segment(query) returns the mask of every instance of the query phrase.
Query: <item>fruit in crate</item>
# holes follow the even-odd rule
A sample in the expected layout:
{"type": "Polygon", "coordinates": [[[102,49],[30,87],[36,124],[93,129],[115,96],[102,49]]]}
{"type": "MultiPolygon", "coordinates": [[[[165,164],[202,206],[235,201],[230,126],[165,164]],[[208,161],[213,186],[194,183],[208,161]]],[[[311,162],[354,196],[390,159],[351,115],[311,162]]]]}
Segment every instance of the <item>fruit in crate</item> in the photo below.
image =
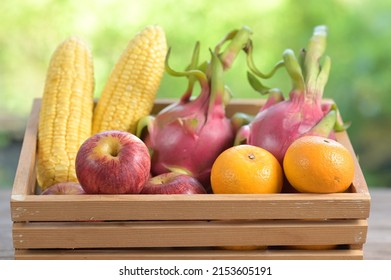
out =
{"type": "Polygon", "coordinates": [[[77,151],[84,140],[91,135],[92,114],[93,106],[94,82],[93,65],[91,52],[87,45],[79,39],[75,37],[70,37],[58,46],[51,58],[47,74],[39,118],[37,160],[37,177],[38,185],[44,190],[57,183],[70,181],[77,182],[75,170],[75,160],[77,151]]]}
{"type": "Polygon", "coordinates": [[[220,44],[225,43],[228,39],[232,39],[227,48],[221,53],[219,44],[211,54],[211,60],[198,64],[199,50],[199,43],[195,47],[191,63],[184,72],[176,72],[168,66],[169,51],[166,61],[166,70],[168,74],[179,77],[187,77],[189,81],[187,89],[178,102],[172,104],[161,111],[157,115],[144,118],[139,122],[137,133],[146,143],[152,153],[152,174],[156,175],[172,171],[178,171],[189,174],[199,180],[209,191],[211,166],[218,155],[227,148],[233,146],[234,134],[234,129],[229,118],[226,116],[225,109],[227,93],[223,78],[225,70],[230,67],[234,59],[247,43],[251,32],[246,27],[230,33],[220,44]],[[200,93],[192,99],[193,87],[197,81],[200,86],[200,93]]]}
{"type": "Polygon", "coordinates": [[[301,192],[320,193],[333,193],[346,191],[350,186],[353,180],[354,174],[354,162],[353,157],[347,148],[340,143],[334,140],[319,136],[302,136],[293,142],[287,150],[283,163],[284,172],[289,183],[296,189],[301,192]]]}
{"type": "Polygon", "coordinates": [[[281,192],[283,181],[283,174],[281,165],[273,155],[266,150],[256,146],[248,145],[239,145],[230,148],[221,153],[215,161],[212,167],[211,176],[211,185],[214,194],[253,194],[276,193],[281,192]]]}
{"type": "Polygon", "coordinates": [[[78,182],[75,167],[75,158],[79,148],[85,139],[98,132],[106,130],[121,130],[134,132],[139,118],[149,114],[152,108],[154,99],[164,72],[164,61],[167,49],[164,29],[157,25],[146,27],[132,38],[115,66],[93,112],[94,78],[91,50],[81,40],[75,37],[71,37],[58,46],[51,59],[47,74],[39,121],[39,125],[37,157],[37,177],[38,185],[44,190],[54,184],[61,182],[78,182]]]}
{"type": "Polygon", "coordinates": [[[79,181],[86,193],[93,194],[139,194],[150,175],[150,157],[147,146],[137,137],[130,133],[122,131],[105,131],[93,135],[86,140],[81,146],[76,157],[76,173],[79,181]]]}
{"type": "Polygon", "coordinates": [[[85,194],[84,190],[79,183],[73,182],[62,182],[53,185],[46,189],[40,194],[43,195],[72,195],[85,194]]]}
{"type": "Polygon", "coordinates": [[[144,194],[206,194],[206,190],[197,179],[189,175],[175,172],[168,172],[150,178],[147,182],[140,193],[144,194]]]}
{"type": "MultiPolygon", "coordinates": [[[[282,163],[287,148],[294,140],[303,135],[319,135],[332,138],[334,137],[334,130],[342,130],[346,127],[340,123],[337,117],[338,113],[336,105],[329,102],[324,102],[322,98],[325,86],[327,82],[331,65],[331,59],[327,56],[322,59],[326,46],[327,31],[325,26],[317,26],[314,30],[313,35],[309,43],[308,48],[301,51],[298,59],[290,48],[283,53],[283,63],[292,81],[292,88],[289,94],[289,99],[285,99],[279,90],[266,88],[262,84],[255,76],[265,78],[251,63],[251,71],[248,76],[251,86],[262,93],[270,93],[268,100],[248,126],[243,126],[237,134],[235,142],[253,145],[261,147],[269,151],[282,163]],[[323,60],[323,65],[319,64],[323,60]]],[[[248,51],[251,59],[251,47],[248,51]]]]}
{"type": "Polygon", "coordinates": [[[107,130],[120,130],[135,133],[138,120],[151,112],[156,94],[159,88],[160,83],[164,73],[164,63],[167,51],[166,39],[164,29],[157,25],[147,26],[138,33],[129,41],[128,45],[115,65],[109,78],[102,92],[95,108],[92,126],[92,132],[93,134],[107,130]]]}

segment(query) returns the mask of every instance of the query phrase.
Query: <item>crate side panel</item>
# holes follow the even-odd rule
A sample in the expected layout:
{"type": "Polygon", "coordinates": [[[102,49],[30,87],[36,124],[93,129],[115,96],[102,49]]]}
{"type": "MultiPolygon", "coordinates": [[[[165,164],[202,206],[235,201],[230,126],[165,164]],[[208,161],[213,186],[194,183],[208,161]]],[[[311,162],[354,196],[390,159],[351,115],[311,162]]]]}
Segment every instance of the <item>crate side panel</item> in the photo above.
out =
{"type": "Polygon", "coordinates": [[[13,186],[12,195],[19,195],[21,196],[33,194],[35,186],[35,180],[36,176],[35,169],[35,165],[37,142],[38,124],[40,108],[41,103],[40,99],[34,99],[31,112],[26,126],[26,130],[24,136],[20,155],[16,172],[13,186]]]}
{"type": "Polygon", "coordinates": [[[186,260],[363,260],[363,250],[334,250],[314,251],[276,250],[233,251],[208,249],[210,250],[192,250],[158,249],[148,250],[126,249],[104,249],[82,250],[74,249],[76,250],[16,250],[15,254],[15,258],[19,260],[49,260],[53,259],[58,260],[146,260],[177,260],[181,259],[186,260]]]}
{"type": "Polygon", "coordinates": [[[257,245],[319,245],[342,244],[361,244],[366,242],[367,224],[366,220],[339,220],[337,221],[294,221],[226,221],[204,222],[129,222],[118,223],[92,222],[70,223],[14,223],[13,230],[14,249],[69,248],[104,248],[153,247],[181,247],[257,245]]]}
{"type": "Polygon", "coordinates": [[[353,147],[349,138],[347,132],[343,131],[345,132],[340,132],[336,134],[336,139],[346,147],[350,152],[353,155],[355,167],[355,172],[353,181],[352,186],[353,190],[352,191],[356,193],[360,193],[368,195],[368,199],[370,199],[370,196],[367,184],[363,173],[359,163],[353,147]]]}
{"type": "Polygon", "coordinates": [[[11,204],[12,220],[17,222],[22,221],[63,221],[98,220],[212,220],[239,219],[364,219],[368,217],[369,207],[368,197],[364,194],[345,193],[341,194],[276,194],[254,195],[165,195],[78,195],[44,196],[34,195],[26,197],[12,196],[11,204]]]}

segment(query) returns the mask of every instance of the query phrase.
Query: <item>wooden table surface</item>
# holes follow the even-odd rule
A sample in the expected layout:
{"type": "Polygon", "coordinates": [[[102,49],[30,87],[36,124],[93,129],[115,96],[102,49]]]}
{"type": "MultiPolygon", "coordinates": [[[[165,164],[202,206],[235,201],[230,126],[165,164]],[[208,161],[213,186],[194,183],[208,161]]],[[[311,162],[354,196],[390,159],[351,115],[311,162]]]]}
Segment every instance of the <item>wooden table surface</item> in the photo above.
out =
{"type": "MultiPolygon", "coordinates": [[[[371,208],[370,217],[368,223],[368,232],[366,244],[364,246],[364,259],[371,260],[391,260],[391,187],[389,188],[370,188],[371,200],[371,208]]],[[[12,242],[12,223],[10,217],[10,197],[11,189],[0,189],[0,259],[14,259],[14,252],[12,242]]]]}

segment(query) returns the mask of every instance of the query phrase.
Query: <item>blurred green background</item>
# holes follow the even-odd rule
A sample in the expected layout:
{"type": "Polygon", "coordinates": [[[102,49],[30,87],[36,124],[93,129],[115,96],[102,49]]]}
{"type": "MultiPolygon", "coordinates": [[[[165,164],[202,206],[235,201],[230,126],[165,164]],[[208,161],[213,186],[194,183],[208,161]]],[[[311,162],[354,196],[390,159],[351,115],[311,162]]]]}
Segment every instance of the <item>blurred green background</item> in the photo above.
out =
{"type": "MultiPolygon", "coordinates": [[[[333,59],[329,81],[325,89],[324,97],[333,98],[337,103],[344,119],[353,122],[348,131],[369,186],[391,186],[391,156],[389,145],[391,118],[391,74],[391,4],[389,0],[342,0],[320,1],[298,0],[243,0],[239,1],[207,0],[162,0],[158,1],[108,0],[61,1],[47,0],[24,0],[20,1],[2,0],[0,4],[1,17],[0,36],[0,187],[12,187],[25,124],[34,98],[41,97],[50,56],[59,43],[69,36],[77,35],[89,44],[93,52],[97,98],[114,64],[129,40],[146,25],[159,24],[165,29],[168,43],[172,48],[170,64],[175,69],[183,69],[189,60],[195,42],[200,40],[203,59],[208,59],[208,48],[213,46],[228,32],[246,25],[252,29],[255,52],[254,56],[258,68],[267,72],[280,59],[283,51],[289,47],[297,52],[306,45],[315,25],[324,24],[328,26],[328,44],[326,52],[333,59]]],[[[244,56],[240,56],[225,78],[236,98],[262,98],[250,88],[247,82],[244,56]]],[[[164,76],[158,97],[179,97],[185,89],[185,80],[164,76]]],[[[289,93],[290,83],[283,69],[267,85],[282,88],[285,95],[289,93]]]]}

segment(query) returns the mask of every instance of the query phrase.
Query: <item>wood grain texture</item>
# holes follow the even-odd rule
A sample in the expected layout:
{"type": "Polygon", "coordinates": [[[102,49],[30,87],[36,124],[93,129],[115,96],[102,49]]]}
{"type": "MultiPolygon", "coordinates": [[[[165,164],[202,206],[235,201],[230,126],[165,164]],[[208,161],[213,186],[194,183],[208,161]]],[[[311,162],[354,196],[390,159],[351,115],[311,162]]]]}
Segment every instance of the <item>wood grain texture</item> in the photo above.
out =
{"type": "Polygon", "coordinates": [[[311,260],[315,259],[320,260],[361,260],[363,255],[361,250],[329,250],[325,251],[309,250],[265,250],[243,251],[235,251],[212,249],[194,249],[190,250],[176,249],[159,249],[145,250],[135,249],[81,250],[17,250],[15,257],[20,260],[48,260],[52,259],[69,260],[162,260],[311,260]]]}
{"type": "Polygon", "coordinates": [[[36,180],[35,165],[36,155],[39,115],[41,104],[41,99],[34,99],[30,116],[27,123],[22,146],[19,159],[14,181],[12,193],[14,195],[29,195],[34,193],[36,180]]]}
{"type": "Polygon", "coordinates": [[[352,244],[362,244],[366,242],[367,226],[366,220],[304,221],[218,221],[210,222],[202,221],[130,222],[100,222],[56,223],[52,222],[44,223],[37,222],[27,223],[15,223],[13,227],[13,236],[15,249],[40,248],[87,248],[170,247],[222,246],[233,245],[307,245],[352,244]]]}
{"type": "Polygon", "coordinates": [[[13,221],[66,221],[89,220],[208,220],[231,219],[337,219],[346,218],[361,219],[369,217],[369,200],[367,195],[359,194],[344,193],[342,194],[327,194],[323,195],[311,194],[279,194],[257,195],[163,195],[91,195],[41,196],[37,195],[25,196],[12,196],[11,205],[13,221]]]}
{"type": "MultiPolygon", "coordinates": [[[[16,256],[13,248],[12,231],[12,223],[10,215],[10,206],[9,202],[11,194],[11,189],[0,189],[0,259],[53,259],[55,258],[64,259],[153,259],[156,255],[164,259],[178,259],[182,258],[193,259],[197,258],[197,255],[192,255],[192,252],[170,252],[167,254],[162,254],[161,249],[156,252],[151,252],[143,250],[115,249],[96,249],[92,250],[88,249],[78,250],[16,250],[16,256]]],[[[371,213],[368,222],[367,240],[363,248],[364,260],[391,260],[391,220],[389,216],[391,212],[391,188],[370,188],[371,198],[371,213]]],[[[310,259],[331,259],[331,251],[325,252],[315,252],[317,255],[311,255],[310,259]]],[[[220,258],[217,253],[203,250],[200,256],[201,259],[214,259],[216,254],[216,258],[220,258]]],[[[297,255],[292,255],[291,251],[283,251],[278,253],[282,258],[297,259],[297,255]]],[[[266,259],[272,259],[273,254],[269,256],[269,252],[261,255],[266,259]]],[[[245,259],[249,253],[246,251],[245,259]]],[[[255,254],[255,251],[250,254],[255,254]]],[[[344,253],[337,253],[344,255],[344,253]]]]}

